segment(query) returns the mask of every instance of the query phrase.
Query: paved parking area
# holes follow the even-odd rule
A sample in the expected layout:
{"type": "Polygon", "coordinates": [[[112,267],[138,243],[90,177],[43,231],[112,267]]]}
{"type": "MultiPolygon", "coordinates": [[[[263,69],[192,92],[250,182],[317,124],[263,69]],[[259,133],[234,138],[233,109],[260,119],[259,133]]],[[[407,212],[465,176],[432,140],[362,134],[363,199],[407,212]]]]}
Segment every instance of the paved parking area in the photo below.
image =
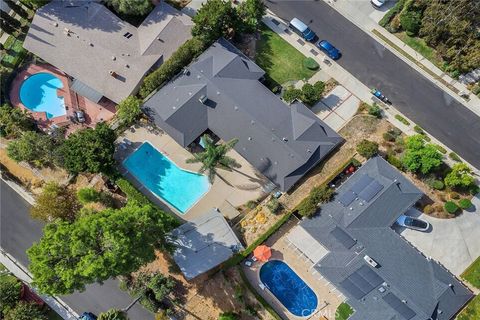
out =
{"type": "Polygon", "coordinates": [[[438,261],[442,264],[454,274],[458,277],[480,254],[480,197],[478,194],[472,201],[475,205],[475,211],[471,212],[464,211],[461,215],[453,219],[438,219],[423,214],[416,210],[409,213],[409,215],[416,216],[431,223],[431,230],[428,232],[420,232],[409,229],[400,228],[396,227],[395,230],[426,255],[438,261]]]}

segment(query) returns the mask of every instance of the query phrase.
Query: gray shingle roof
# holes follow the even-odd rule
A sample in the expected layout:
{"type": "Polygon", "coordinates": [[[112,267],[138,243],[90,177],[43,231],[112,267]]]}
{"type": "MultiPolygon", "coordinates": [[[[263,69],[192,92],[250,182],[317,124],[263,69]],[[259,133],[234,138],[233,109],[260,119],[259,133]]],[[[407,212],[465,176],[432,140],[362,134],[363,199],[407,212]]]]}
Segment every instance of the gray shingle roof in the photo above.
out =
{"type": "Polygon", "coordinates": [[[120,19],[103,5],[94,1],[77,0],[73,1],[60,1],[53,1],[37,10],[23,45],[26,49],[102,94],[117,103],[137,90],[140,82],[149,69],[169,58],[174,51],[183,43],[191,37],[190,32],[192,25],[191,19],[162,1],[153,10],[138,28],[120,19]],[[110,71],[116,72],[117,78],[111,76],[110,71]]]}
{"type": "Polygon", "coordinates": [[[183,146],[187,146],[206,130],[210,129],[224,140],[239,139],[235,149],[263,174],[284,190],[288,189],[332,150],[335,146],[341,142],[342,138],[318,118],[303,104],[297,103],[289,107],[257,80],[264,76],[264,71],[223,38],[214,44],[173,81],[162,88],[144,104],[144,108],[155,120],[158,126],[162,128],[183,146]],[[203,96],[209,99],[204,103],[198,100],[203,96]]]}
{"type": "Polygon", "coordinates": [[[351,319],[388,320],[399,320],[403,319],[424,320],[428,319],[445,320],[453,317],[473,295],[466,287],[444,268],[436,262],[427,258],[419,251],[399,236],[391,227],[397,218],[423,196],[422,192],[417,188],[398,171],[381,158],[377,156],[367,162],[338,189],[334,200],[322,206],[320,213],[312,219],[304,220],[300,225],[325,247],[330,251],[323,259],[316,264],[315,269],[334,285],[348,298],[348,303],[356,310],[351,319]],[[338,201],[344,193],[350,191],[360,181],[365,180],[365,174],[372,178],[384,187],[370,202],[357,198],[346,207],[338,201]],[[351,276],[366,268],[374,272],[385,282],[379,285],[376,281],[373,289],[367,286],[361,276],[351,276]],[[330,235],[330,231],[340,229],[357,242],[351,247],[342,245],[343,241],[330,235]],[[375,268],[366,263],[364,259],[366,254],[379,265],[375,268]]]}
{"type": "Polygon", "coordinates": [[[172,231],[172,234],[176,248],[173,257],[180,269],[187,279],[192,279],[201,274],[208,271],[228,259],[236,252],[243,250],[243,246],[221,213],[214,209],[198,218],[184,224],[172,231]]]}

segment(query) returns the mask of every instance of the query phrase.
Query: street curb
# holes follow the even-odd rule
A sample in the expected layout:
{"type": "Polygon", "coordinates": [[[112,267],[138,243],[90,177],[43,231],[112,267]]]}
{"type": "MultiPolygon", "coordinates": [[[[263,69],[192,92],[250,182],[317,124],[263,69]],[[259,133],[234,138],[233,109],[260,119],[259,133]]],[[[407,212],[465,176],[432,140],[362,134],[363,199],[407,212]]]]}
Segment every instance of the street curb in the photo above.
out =
{"type": "Polygon", "coordinates": [[[0,179],[13,189],[16,192],[26,201],[31,205],[33,206],[35,204],[35,200],[33,196],[21,186],[16,183],[13,181],[4,179],[4,178],[0,176],[0,179]]]}

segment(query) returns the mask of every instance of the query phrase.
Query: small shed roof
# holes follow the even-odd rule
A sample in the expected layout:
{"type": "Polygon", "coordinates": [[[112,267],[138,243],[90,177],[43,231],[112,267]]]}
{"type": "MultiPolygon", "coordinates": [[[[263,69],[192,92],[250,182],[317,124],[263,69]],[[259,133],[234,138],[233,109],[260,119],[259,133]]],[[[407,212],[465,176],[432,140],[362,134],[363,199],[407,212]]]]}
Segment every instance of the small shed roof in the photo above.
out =
{"type": "Polygon", "coordinates": [[[290,242],[306,256],[314,263],[319,262],[324,256],[328,254],[328,250],[323,247],[317,240],[300,225],[297,225],[288,233],[287,238],[290,242]]]}
{"type": "Polygon", "coordinates": [[[212,209],[211,211],[192,221],[187,222],[171,232],[177,249],[172,256],[182,272],[187,279],[192,279],[199,275],[208,271],[228,259],[235,253],[243,249],[243,247],[239,240],[221,213],[217,209],[212,209]]]}

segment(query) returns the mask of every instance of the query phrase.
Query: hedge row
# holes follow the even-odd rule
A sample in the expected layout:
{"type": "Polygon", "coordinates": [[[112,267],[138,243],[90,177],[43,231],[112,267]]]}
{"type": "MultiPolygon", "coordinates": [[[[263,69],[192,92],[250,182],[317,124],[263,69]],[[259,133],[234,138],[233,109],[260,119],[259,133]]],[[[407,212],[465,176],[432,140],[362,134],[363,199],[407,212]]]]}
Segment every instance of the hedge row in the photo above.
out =
{"type": "Polygon", "coordinates": [[[399,0],[392,9],[389,10],[383,17],[379,22],[379,25],[383,27],[386,27],[390,22],[397,14],[401,12],[405,4],[405,0],[399,0]]]}
{"type": "Polygon", "coordinates": [[[173,55],[157,69],[147,76],[146,76],[140,89],[139,94],[142,98],[145,98],[155,90],[171,79],[193,60],[202,53],[207,46],[207,43],[199,37],[193,37],[178,48],[178,50],[172,54],[173,55]]]}
{"type": "Polygon", "coordinates": [[[116,184],[126,196],[128,202],[136,202],[134,203],[140,206],[150,205],[152,204],[150,200],[133,186],[129,181],[123,178],[118,178],[120,179],[116,180],[116,184]]]}

